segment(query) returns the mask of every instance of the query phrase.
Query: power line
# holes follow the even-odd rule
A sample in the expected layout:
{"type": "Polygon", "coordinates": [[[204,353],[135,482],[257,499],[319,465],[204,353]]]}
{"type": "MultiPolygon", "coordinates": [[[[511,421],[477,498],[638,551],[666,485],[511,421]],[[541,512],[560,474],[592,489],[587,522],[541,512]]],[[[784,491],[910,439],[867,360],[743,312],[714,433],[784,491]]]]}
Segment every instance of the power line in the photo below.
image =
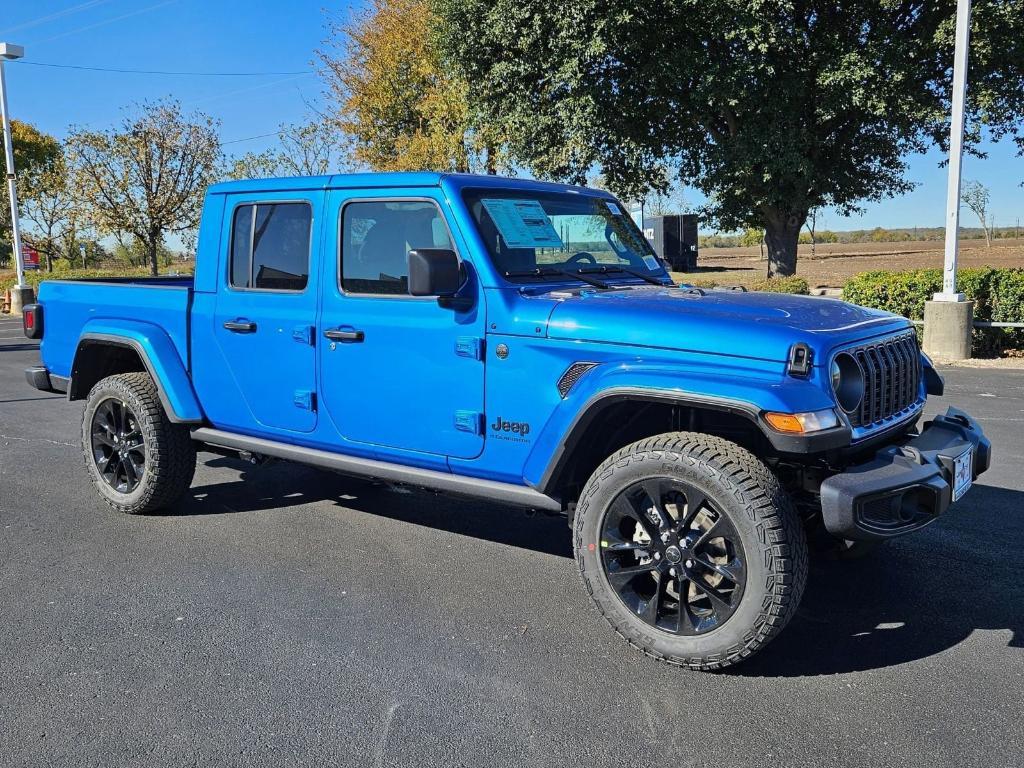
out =
{"type": "Polygon", "coordinates": [[[250,77],[292,75],[306,75],[314,73],[307,70],[301,71],[275,71],[253,72],[210,72],[186,71],[143,70],[97,67],[18,60],[14,60],[12,63],[34,66],[91,71],[114,73],[175,76],[218,77],[250,77]]]}
{"type": "Polygon", "coordinates": [[[243,142],[267,137],[279,135],[280,131],[274,131],[274,132],[238,139],[222,142],[220,142],[220,146],[243,142]]]}

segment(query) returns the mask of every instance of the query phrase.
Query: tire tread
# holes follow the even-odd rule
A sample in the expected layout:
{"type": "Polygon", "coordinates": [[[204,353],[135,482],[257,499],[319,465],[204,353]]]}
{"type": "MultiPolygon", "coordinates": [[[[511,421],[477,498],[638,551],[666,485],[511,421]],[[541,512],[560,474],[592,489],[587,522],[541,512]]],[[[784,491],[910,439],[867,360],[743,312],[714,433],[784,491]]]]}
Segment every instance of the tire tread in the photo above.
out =
{"type": "Polygon", "coordinates": [[[669,664],[707,671],[720,670],[746,659],[777,635],[796,611],[806,582],[808,567],[808,555],[803,526],[778,478],[764,463],[747,450],[732,442],[716,436],[689,432],[673,432],[646,438],[622,448],[607,458],[594,472],[581,494],[574,521],[574,541],[578,566],[589,594],[594,597],[594,588],[583,557],[583,523],[592,497],[603,481],[609,479],[614,468],[626,463],[657,458],[667,452],[716,469],[727,479],[733,493],[763,533],[765,551],[774,559],[775,575],[754,631],[746,633],[743,641],[730,647],[725,653],[702,656],[670,656],[651,649],[631,631],[631,627],[615,621],[599,600],[593,599],[594,604],[617,633],[631,645],[647,655],[669,664]]]}
{"type": "Polygon", "coordinates": [[[136,372],[112,375],[98,382],[90,393],[83,418],[82,449],[87,471],[107,505],[116,511],[128,514],[143,514],[166,508],[174,504],[191,485],[196,465],[196,451],[187,426],[171,422],[162,405],[157,387],[148,373],[136,372]],[[118,502],[110,497],[103,487],[104,482],[95,470],[90,441],[91,419],[97,400],[111,390],[118,391],[123,395],[136,401],[140,412],[135,413],[146,438],[146,472],[150,474],[150,482],[146,483],[143,495],[129,503],[118,502]]]}

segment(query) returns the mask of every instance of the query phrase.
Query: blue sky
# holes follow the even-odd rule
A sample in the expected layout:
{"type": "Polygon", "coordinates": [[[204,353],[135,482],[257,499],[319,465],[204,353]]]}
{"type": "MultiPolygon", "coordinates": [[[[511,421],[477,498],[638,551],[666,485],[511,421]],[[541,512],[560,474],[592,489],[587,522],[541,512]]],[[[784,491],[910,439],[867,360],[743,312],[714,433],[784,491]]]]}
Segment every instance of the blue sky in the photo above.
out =
{"type": "MultiPolygon", "coordinates": [[[[119,74],[13,64],[6,67],[11,114],[55,135],[64,136],[70,123],[101,129],[117,122],[125,105],[169,94],[179,99],[187,109],[199,109],[221,120],[226,152],[258,151],[274,144],[273,136],[239,141],[274,132],[280,123],[302,121],[309,113],[309,105],[324,109],[323,84],[313,72],[314,53],[326,36],[324,0],[253,1],[229,0],[7,0],[0,26],[0,39],[26,46],[26,61],[111,68],[221,72],[310,72],[304,75],[271,75],[260,77],[208,77],[119,74]]],[[[920,184],[912,194],[869,205],[864,215],[844,219],[832,212],[826,213],[821,228],[846,229],[879,226],[941,226],[944,219],[946,171],[937,165],[941,157],[935,152],[911,158],[908,178],[920,184]]],[[[979,180],[991,189],[995,224],[1009,227],[1024,216],[1024,159],[1016,155],[1012,143],[987,144],[988,159],[964,159],[964,178],[979,180]]],[[[331,13],[343,16],[351,12],[347,4],[330,4],[331,13]]],[[[964,226],[977,225],[966,208],[961,214],[964,226]]],[[[696,193],[689,192],[690,202],[700,202],[696,193]]]]}

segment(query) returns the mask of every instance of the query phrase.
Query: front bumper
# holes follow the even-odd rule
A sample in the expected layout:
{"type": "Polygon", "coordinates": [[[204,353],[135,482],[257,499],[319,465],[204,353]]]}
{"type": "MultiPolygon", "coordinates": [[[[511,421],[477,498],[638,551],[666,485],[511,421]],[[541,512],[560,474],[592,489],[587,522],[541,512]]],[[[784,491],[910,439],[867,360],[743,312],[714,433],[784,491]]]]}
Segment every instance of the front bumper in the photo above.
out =
{"type": "Polygon", "coordinates": [[[990,467],[991,444],[976,421],[959,409],[949,408],[946,413],[925,424],[921,433],[901,444],[889,446],[879,451],[871,461],[850,467],[824,481],[819,489],[825,528],[833,535],[847,540],[862,541],[880,540],[912,532],[927,525],[948,509],[952,502],[954,461],[967,451],[971,451],[971,482],[990,467]]]}

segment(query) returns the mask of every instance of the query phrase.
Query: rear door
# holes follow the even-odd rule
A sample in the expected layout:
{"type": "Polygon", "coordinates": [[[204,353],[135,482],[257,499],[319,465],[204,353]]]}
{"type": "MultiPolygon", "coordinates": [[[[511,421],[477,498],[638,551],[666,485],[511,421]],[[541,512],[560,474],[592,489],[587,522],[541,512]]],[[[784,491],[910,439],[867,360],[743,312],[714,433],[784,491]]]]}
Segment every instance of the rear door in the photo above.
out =
{"type": "Polygon", "coordinates": [[[217,294],[213,333],[224,364],[225,393],[218,400],[219,424],[236,429],[276,432],[311,432],[317,424],[315,345],[317,289],[311,263],[317,247],[324,196],[321,190],[302,193],[289,192],[286,197],[265,194],[228,195],[222,243],[228,243],[217,294]]]}
{"type": "Polygon", "coordinates": [[[322,389],[325,410],[346,439],[385,448],[465,458],[475,458],[483,449],[484,372],[483,353],[484,315],[472,270],[466,270],[465,292],[477,297],[464,306],[445,305],[435,298],[415,297],[408,294],[408,251],[415,248],[461,248],[447,222],[439,190],[417,189],[408,194],[360,191],[358,199],[345,199],[351,194],[341,190],[331,192],[328,215],[339,236],[332,271],[325,270],[320,340],[322,389]]]}

